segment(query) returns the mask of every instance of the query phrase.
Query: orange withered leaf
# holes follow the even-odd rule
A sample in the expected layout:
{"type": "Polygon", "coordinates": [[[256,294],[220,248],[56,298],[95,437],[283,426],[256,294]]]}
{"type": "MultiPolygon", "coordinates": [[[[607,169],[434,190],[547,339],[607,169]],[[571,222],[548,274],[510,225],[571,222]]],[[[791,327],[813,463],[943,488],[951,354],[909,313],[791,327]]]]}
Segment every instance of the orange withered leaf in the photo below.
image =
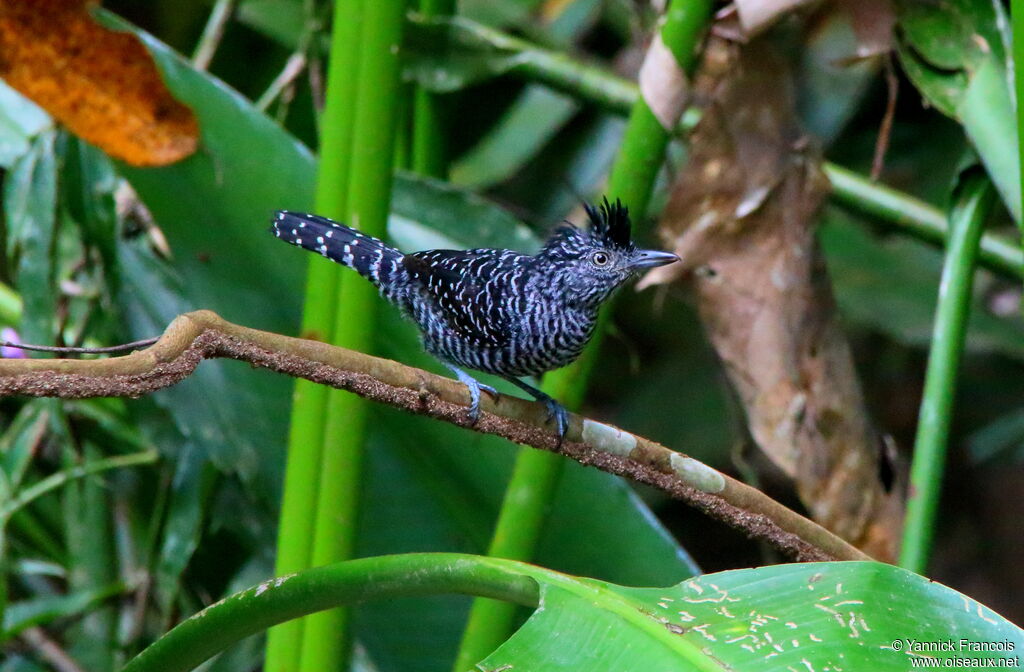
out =
{"type": "Polygon", "coordinates": [[[138,166],[165,165],[186,157],[196,150],[198,142],[198,126],[191,110],[172,97],[147,50],[135,36],[106,29],[95,22],[88,10],[97,3],[93,0],[0,0],[0,78],[45,109],[74,133],[114,157],[138,166]]]}

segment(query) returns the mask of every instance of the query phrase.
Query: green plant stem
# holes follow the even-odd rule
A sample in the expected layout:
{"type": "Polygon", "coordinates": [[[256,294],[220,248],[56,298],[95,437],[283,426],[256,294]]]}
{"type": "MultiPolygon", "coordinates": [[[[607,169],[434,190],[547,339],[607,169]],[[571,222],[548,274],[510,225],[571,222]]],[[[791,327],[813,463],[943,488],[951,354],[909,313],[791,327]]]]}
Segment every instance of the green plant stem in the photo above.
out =
{"type": "MultiPolygon", "coordinates": [[[[858,174],[831,163],[825,163],[822,168],[832,184],[834,201],[877,218],[886,224],[926,242],[941,246],[946,246],[950,234],[949,223],[946,217],[938,208],[898,191],[872,181],[858,174]]],[[[979,263],[989,269],[1005,275],[1024,278],[1024,250],[1006,238],[982,233],[978,256],[979,263]]]]}
{"type": "MultiPolygon", "coordinates": [[[[413,94],[412,159],[412,169],[420,174],[443,179],[447,174],[447,153],[442,110],[443,102],[439,95],[417,85],[413,94]]],[[[420,14],[427,19],[435,17],[452,15],[456,10],[455,0],[420,0],[419,7],[420,14]]]]}
{"type": "MultiPolygon", "coordinates": [[[[506,52],[516,57],[507,71],[529,81],[537,81],[613,112],[625,113],[635,105],[640,93],[637,85],[602,68],[584,64],[562,53],[548,50],[522,39],[482,25],[460,16],[446,22],[458,40],[467,45],[506,52]]],[[[913,197],[885,186],[830,162],[825,162],[822,167],[832,181],[832,196],[837,201],[878,218],[900,231],[931,243],[944,243],[947,236],[946,217],[940,210],[913,197]]],[[[1024,253],[1016,243],[1000,236],[983,233],[980,262],[991,270],[1016,277],[1024,277],[1024,253]]],[[[675,131],[678,135],[692,126],[687,115],[675,131]]]]}
{"type": "MultiPolygon", "coordinates": [[[[564,459],[557,454],[522,446],[518,452],[487,553],[491,557],[528,561],[533,557],[563,470],[564,459]]],[[[477,598],[472,604],[460,647],[453,668],[454,672],[469,670],[505,640],[512,631],[517,605],[511,602],[482,598],[477,598]]]]}
{"type": "MultiPolygon", "coordinates": [[[[401,39],[405,6],[404,0],[377,0],[363,4],[354,124],[352,128],[346,222],[375,237],[384,237],[390,204],[396,125],[400,90],[398,49],[401,39]]],[[[362,463],[369,405],[365,400],[340,390],[330,390],[328,396],[312,559],[313,567],[352,557],[357,529],[362,463]]],[[[365,351],[372,350],[378,296],[374,287],[351,273],[341,281],[332,342],[341,346],[365,351]]],[[[301,669],[329,672],[346,668],[351,639],[347,610],[335,609],[309,618],[304,629],[301,653],[301,669]]]]}
{"type": "MultiPolygon", "coordinates": [[[[641,220],[646,212],[656,178],[664,160],[665,149],[671,139],[676,120],[666,129],[654,115],[648,101],[638,92],[633,103],[620,152],[612,169],[608,190],[612,199],[619,197],[629,208],[635,222],[641,220]]],[[[713,3],[709,0],[677,0],[670,4],[660,29],[662,43],[674,54],[679,67],[687,74],[692,71],[696,58],[696,44],[709,19],[713,3]]]]}
{"type": "MultiPolygon", "coordinates": [[[[488,556],[528,560],[532,558],[564,465],[558,455],[521,447],[503,501],[488,556]]],[[[611,177],[610,198],[620,197],[630,208],[635,221],[642,219],[671,135],[655,117],[643,100],[637,97],[611,177]]],[[[473,602],[453,671],[462,672],[481,660],[507,638],[514,626],[515,604],[479,599],[473,602]]],[[[700,35],[711,17],[711,0],[688,1],[676,0],[670,6],[659,28],[662,40],[676,57],[684,71],[692,69],[700,35]]],[[[576,363],[546,375],[542,389],[572,410],[578,410],[587,387],[588,377],[608,319],[606,310],[598,323],[593,341],[576,363]]]]}
{"type": "Polygon", "coordinates": [[[931,551],[937,507],[941,488],[957,373],[966,335],[974,267],[983,224],[994,200],[995,192],[989,179],[978,172],[964,176],[950,214],[950,236],[943,269],[935,321],[918,424],[911,475],[911,482],[900,559],[901,566],[919,573],[925,572],[931,551]]]}
{"type": "MultiPolygon", "coordinates": [[[[288,444],[288,453],[279,526],[275,572],[282,575],[308,568],[313,561],[314,530],[323,460],[329,388],[299,379],[294,387],[288,444]]],[[[362,1],[337,0],[334,8],[331,57],[328,68],[325,112],[323,116],[315,207],[318,212],[340,219],[346,215],[353,127],[357,95],[356,80],[359,56],[362,1]]],[[[301,330],[303,337],[329,341],[335,324],[342,268],[310,255],[301,330]]],[[[297,619],[268,632],[265,662],[266,672],[295,672],[300,669],[304,622],[297,619]]]]}
{"type": "Polygon", "coordinates": [[[480,595],[512,601],[525,606],[537,606],[539,599],[538,585],[518,563],[458,554],[435,553],[387,556],[355,560],[307,570],[299,574],[270,580],[219,602],[180,624],[130,662],[122,672],[185,672],[233,643],[273,625],[324,609],[376,599],[450,593],[480,595]]]}
{"type": "MultiPolygon", "coordinates": [[[[539,82],[610,110],[624,111],[629,109],[637,97],[637,87],[635,83],[611,73],[604,68],[585,64],[562,52],[547,49],[523,39],[462,17],[454,17],[444,22],[454,30],[454,36],[463,44],[484,49],[494,49],[516,55],[508,71],[527,80],[539,82]]],[[[429,24],[427,17],[412,17],[411,21],[418,24],[429,24]]]]}

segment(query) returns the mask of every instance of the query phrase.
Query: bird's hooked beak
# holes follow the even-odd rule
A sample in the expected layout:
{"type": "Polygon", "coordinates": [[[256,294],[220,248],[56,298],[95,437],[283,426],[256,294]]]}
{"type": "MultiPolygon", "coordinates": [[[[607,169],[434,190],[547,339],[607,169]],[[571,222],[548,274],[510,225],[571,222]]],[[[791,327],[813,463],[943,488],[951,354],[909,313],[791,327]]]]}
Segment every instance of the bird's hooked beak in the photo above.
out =
{"type": "Polygon", "coordinates": [[[631,266],[633,270],[640,270],[652,268],[669,264],[681,260],[678,256],[672,253],[655,250],[638,250],[634,255],[631,266]]]}

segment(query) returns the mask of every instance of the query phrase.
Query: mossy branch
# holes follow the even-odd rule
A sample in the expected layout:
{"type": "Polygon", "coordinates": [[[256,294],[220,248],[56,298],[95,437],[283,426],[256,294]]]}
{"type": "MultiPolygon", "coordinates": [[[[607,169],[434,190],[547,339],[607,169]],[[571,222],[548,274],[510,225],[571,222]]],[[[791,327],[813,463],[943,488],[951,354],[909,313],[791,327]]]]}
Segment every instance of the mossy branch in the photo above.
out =
{"type": "Polygon", "coordinates": [[[623,430],[573,414],[565,440],[560,445],[541,404],[503,394],[497,399],[483,396],[479,421],[472,427],[467,417],[468,393],[459,382],[392,361],[310,340],[294,338],[232,324],[205,309],[177,317],[153,346],[126,356],[99,360],[13,359],[0,361],[0,396],[21,395],[66,398],[109,397],[138,397],[174,384],[189,376],[203,359],[228,358],[355,393],[361,397],[566,456],[582,463],[653,486],[758,539],[765,540],[794,559],[805,561],[871,559],[824,528],[784,506],[759,491],[685,455],[623,430]]]}

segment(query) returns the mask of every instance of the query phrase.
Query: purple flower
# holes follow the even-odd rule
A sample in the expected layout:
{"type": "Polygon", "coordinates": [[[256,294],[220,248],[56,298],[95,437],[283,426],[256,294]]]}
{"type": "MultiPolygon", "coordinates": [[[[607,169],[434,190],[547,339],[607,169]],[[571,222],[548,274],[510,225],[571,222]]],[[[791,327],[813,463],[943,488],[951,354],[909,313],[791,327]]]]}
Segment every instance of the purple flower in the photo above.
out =
{"type": "MultiPolygon", "coordinates": [[[[0,346],[0,357],[5,358],[27,358],[26,352],[18,348],[7,346],[0,346]]],[[[6,342],[13,343],[21,343],[20,338],[16,330],[11,327],[5,327],[0,330],[0,339],[6,342]]]]}

